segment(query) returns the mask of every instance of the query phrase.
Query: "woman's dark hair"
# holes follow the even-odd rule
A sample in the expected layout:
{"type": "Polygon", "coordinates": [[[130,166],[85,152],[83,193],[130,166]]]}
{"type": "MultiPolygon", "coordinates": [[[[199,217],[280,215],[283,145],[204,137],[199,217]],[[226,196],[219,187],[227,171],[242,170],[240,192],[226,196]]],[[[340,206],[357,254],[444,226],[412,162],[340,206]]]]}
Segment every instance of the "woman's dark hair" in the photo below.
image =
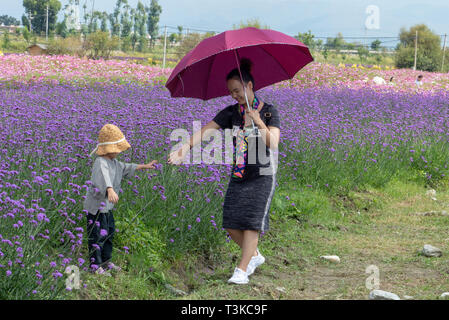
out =
{"type": "MultiPolygon", "coordinates": [[[[253,85],[254,88],[255,84],[254,79],[251,74],[252,62],[248,59],[243,57],[240,61],[240,69],[242,76],[243,82],[248,85],[249,81],[251,81],[253,85]]],[[[231,79],[235,79],[240,80],[240,74],[238,68],[235,68],[227,75],[226,80],[227,81],[231,79]]]]}

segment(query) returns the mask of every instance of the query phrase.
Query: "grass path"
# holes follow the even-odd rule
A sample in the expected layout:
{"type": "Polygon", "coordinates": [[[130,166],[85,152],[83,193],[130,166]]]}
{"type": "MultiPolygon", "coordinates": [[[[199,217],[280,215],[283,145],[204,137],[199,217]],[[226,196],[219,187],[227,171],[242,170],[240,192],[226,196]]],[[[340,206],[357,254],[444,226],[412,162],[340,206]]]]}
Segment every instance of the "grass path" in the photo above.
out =
{"type": "MultiPolygon", "coordinates": [[[[341,199],[320,199],[332,205],[324,205],[312,214],[272,215],[270,231],[261,240],[259,248],[266,258],[266,262],[251,276],[249,286],[228,285],[227,281],[239,259],[239,250],[235,244],[229,243],[207,261],[191,256],[178,260],[166,273],[166,277],[176,287],[187,292],[187,296],[176,296],[159,284],[146,279],[135,270],[118,274],[111,278],[88,277],[89,290],[77,293],[77,298],[86,299],[267,299],[367,299],[370,290],[366,289],[366,279],[371,275],[365,272],[368,266],[374,265],[379,269],[380,289],[395,293],[402,298],[406,295],[419,299],[437,299],[444,292],[449,292],[449,217],[438,214],[443,210],[449,210],[449,192],[437,191],[436,201],[426,194],[426,189],[413,183],[393,182],[380,191],[374,190],[351,194],[341,199]],[[425,244],[431,244],[443,250],[443,257],[429,258],[418,254],[425,244]],[[336,264],[320,259],[320,255],[338,255],[342,263],[336,264]],[[427,216],[416,214],[435,210],[437,214],[427,216]]],[[[282,198],[284,190],[279,190],[277,197],[282,198]]]]}

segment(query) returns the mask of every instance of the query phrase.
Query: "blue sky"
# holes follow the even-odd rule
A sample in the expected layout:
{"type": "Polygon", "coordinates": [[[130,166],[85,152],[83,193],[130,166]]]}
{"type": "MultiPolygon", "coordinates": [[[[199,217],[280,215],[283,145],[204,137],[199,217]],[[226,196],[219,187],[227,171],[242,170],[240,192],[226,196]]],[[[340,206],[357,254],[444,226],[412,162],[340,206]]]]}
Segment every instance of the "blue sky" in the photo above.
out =
{"type": "MultiPolygon", "coordinates": [[[[158,0],[163,10],[161,15],[160,26],[167,25],[175,27],[179,25],[192,28],[202,29],[220,32],[232,28],[233,25],[251,18],[257,18],[271,28],[292,35],[310,30],[317,36],[335,36],[339,31],[345,36],[397,36],[401,27],[409,27],[418,23],[425,23],[435,32],[439,34],[449,33],[449,1],[444,0],[351,0],[205,0],[158,0]],[[368,5],[376,5],[379,9],[379,29],[366,30],[365,24],[368,15],[365,11],[368,5]]],[[[21,0],[0,0],[0,15],[5,14],[20,18],[24,11],[21,0]]],[[[112,12],[116,1],[112,0],[95,0],[95,10],[112,12]]],[[[93,0],[80,0],[81,4],[87,1],[87,5],[90,9],[93,0]]],[[[139,0],[128,0],[131,6],[135,7],[139,0]]],[[[60,0],[64,7],[69,0],[60,0]]],[[[149,4],[151,0],[140,0],[145,4],[149,4]]]]}

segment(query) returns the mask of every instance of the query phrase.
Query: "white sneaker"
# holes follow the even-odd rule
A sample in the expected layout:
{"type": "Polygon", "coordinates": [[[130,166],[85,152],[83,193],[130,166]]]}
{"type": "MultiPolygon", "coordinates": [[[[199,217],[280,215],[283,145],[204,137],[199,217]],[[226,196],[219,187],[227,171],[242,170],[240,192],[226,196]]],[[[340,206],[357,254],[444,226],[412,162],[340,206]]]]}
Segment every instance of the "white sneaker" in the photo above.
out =
{"type": "Polygon", "coordinates": [[[265,258],[261,255],[258,249],[257,250],[258,255],[257,256],[253,256],[250,261],[247,268],[247,272],[248,276],[252,275],[257,267],[261,265],[265,262],[265,258]]]}
{"type": "Polygon", "coordinates": [[[113,275],[109,274],[111,273],[105,270],[101,267],[99,267],[96,271],[95,273],[97,274],[101,274],[101,275],[110,277],[113,275]]]}
{"type": "Polygon", "coordinates": [[[236,267],[233,275],[228,281],[228,283],[241,284],[246,284],[249,282],[248,273],[236,267]]]}

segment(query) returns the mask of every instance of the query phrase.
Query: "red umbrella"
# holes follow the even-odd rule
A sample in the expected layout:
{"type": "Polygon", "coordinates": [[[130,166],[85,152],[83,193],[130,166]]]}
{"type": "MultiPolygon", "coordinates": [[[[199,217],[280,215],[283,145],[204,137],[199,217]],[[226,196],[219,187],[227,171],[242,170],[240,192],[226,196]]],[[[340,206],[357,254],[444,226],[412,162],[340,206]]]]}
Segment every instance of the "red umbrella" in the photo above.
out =
{"type": "Polygon", "coordinates": [[[239,58],[249,58],[253,64],[251,72],[254,78],[255,84],[254,91],[272,84],[285,80],[293,78],[298,71],[314,59],[305,45],[294,38],[277,31],[260,29],[249,27],[243,29],[227,31],[206,39],[201,42],[182,59],[174,69],[166,83],[172,97],[191,97],[206,100],[227,95],[229,94],[226,82],[226,76],[233,69],[239,66],[239,58]]]}

